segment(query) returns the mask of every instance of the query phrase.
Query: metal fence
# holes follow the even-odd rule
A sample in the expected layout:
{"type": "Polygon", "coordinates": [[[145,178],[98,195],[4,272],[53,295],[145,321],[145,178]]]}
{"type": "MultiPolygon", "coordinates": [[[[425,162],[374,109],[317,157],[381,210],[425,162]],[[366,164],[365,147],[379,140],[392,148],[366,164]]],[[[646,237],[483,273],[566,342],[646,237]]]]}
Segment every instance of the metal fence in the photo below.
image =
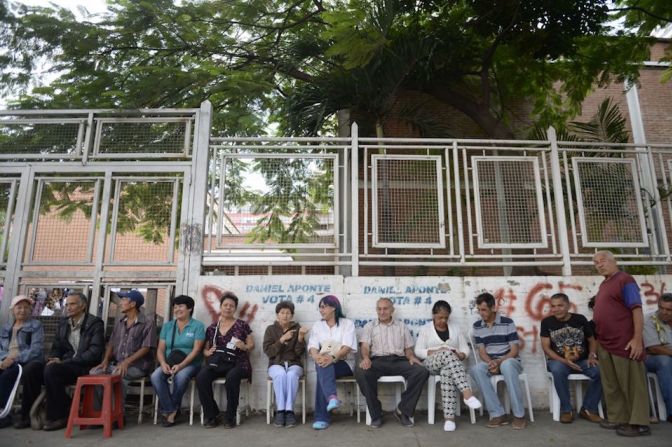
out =
{"type": "Polygon", "coordinates": [[[429,275],[565,274],[589,272],[592,254],[601,249],[614,250],[623,265],[640,265],[644,273],[672,265],[668,233],[672,223],[672,147],[665,145],[640,146],[555,141],[552,131],[548,141],[361,138],[353,124],[351,137],[330,138],[210,137],[210,106],[206,102],[200,109],[115,111],[107,110],[18,111],[0,112],[0,280],[11,292],[62,282],[101,291],[140,283],[163,284],[175,291],[189,290],[201,274],[264,274],[429,275]]]}
{"type": "Polygon", "coordinates": [[[332,267],[320,271],[357,275],[494,274],[555,274],[588,273],[592,255],[603,248],[613,250],[622,264],[649,266],[651,273],[672,263],[667,235],[672,215],[670,181],[672,147],[665,145],[644,146],[549,141],[359,138],[355,124],[352,138],[279,139],[275,138],[212,138],[203,265],[205,270],[230,274],[305,273],[310,266],[332,267]],[[333,200],[315,203],[305,186],[318,179],[333,193],[333,200]],[[306,180],[306,166],[330,159],[334,164],[315,169],[313,178],[306,180]],[[314,216],[308,225],[305,215],[314,216]]]}

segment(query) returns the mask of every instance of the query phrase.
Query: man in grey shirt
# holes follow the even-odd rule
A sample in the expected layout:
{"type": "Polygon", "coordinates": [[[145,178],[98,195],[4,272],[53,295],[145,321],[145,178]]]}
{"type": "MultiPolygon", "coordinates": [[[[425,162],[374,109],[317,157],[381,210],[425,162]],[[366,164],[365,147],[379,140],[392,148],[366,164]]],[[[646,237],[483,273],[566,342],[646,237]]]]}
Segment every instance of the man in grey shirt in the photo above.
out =
{"type": "Polygon", "coordinates": [[[407,385],[406,389],[401,396],[401,401],[394,411],[395,418],[405,427],[410,427],[414,425],[412,418],[420,395],[429,375],[428,371],[414,354],[413,349],[413,341],[409,330],[403,322],[393,318],[394,308],[392,301],[387,298],[380,298],[376,305],[377,318],[365,325],[360,340],[360,348],[361,360],[355,370],[355,376],[359,387],[366,399],[372,422],[370,427],[377,428],[382,427],[382,407],[377,395],[377,381],[381,376],[392,375],[401,375],[406,379],[407,385]]]}

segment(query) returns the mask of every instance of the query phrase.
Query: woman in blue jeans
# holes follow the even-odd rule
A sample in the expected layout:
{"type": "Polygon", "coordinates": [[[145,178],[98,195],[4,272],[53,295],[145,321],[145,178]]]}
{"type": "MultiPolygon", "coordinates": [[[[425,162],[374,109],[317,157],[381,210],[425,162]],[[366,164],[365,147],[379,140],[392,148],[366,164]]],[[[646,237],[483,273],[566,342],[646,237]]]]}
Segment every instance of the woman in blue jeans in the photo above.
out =
{"type": "Polygon", "coordinates": [[[309,354],[315,362],[317,378],[313,428],[317,430],[327,429],[330,424],[330,412],[338,408],[342,404],[337,395],[336,378],[353,375],[354,365],[354,354],[357,350],[357,346],[354,323],[350,320],[345,318],[338,298],[332,295],[327,295],[320,300],[319,309],[322,319],[312,327],[308,345],[309,354]]]}
{"type": "MultiPolygon", "coordinates": [[[[175,425],[177,413],[180,408],[182,399],[191,379],[199,372],[202,362],[202,352],[205,336],[205,327],[203,323],[192,318],[195,302],[190,296],[180,295],[173,300],[173,313],[174,319],[164,324],[161,330],[157,353],[157,359],[160,366],[151,374],[151,381],[159,401],[159,407],[163,418],[162,425],[167,428],[175,425]],[[184,354],[179,361],[171,361],[171,354],[175,351],[180,351],[184,354]],[[170,385],[172,381],[172,392],[170,385]]],[[[172,359],[176,359],[174,353],[172,359]]]]}

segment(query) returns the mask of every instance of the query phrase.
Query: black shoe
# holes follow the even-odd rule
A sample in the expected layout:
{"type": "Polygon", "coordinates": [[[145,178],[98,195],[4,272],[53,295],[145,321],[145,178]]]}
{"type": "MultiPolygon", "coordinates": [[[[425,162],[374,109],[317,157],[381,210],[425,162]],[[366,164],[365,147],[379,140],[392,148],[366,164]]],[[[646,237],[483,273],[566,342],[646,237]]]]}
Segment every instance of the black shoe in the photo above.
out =
{"type": "Polygon", "coordinates": [[[409,428],[414,426],[414,424],[412,420],[407,416],[400,411],[398,407],[396,407],[394,412],[394,416],[401,425],[409,428]]]}
{"type": "Polygon", "coordinates": [[[47,421],[44,425],[43,430],[48,431],[53,431],[60,430],[67,427],[67,418],[61,418],[63,419],[59,419],[52,421],[47,421]]]}
{"type": "Polygon", "coordinates": [[[16,429],[23,429],[31,427],[31,423],[29,419],[18,418],[14,423],[13,426],[16,429]]]}
{"type": "Polygon", "coordinates": [[[651,434],[650,428],[648,426],[644,425],[623,424],[622,426],[616,429],[616,433],[621,436],[629,437],[646,436],[651,434]]]}
{"type": "Polygon", "coordinates": [[[286,428],[290,428],[295,427],[297,423],[295,415],[292,411],[288,411],[286,412],[285,413],[285,426],[286,428]]]}
{"type": "Polygon", "coordinates": [[[218,415],[217,417],[209,419],[205,422],[204,427],[207,428],[214,428],[218,426],[221,422],[221,419],[218,415]]]}
{"type": "Polygon", "coordinates": [[[284,427],[286,423],[286,415],[285,411],[277,411],[274,418],[274,426],[279,427],[284,427]]]}
{"type": "Polygon", "coordinates": [[[371,421],[371,423],[370,427],[376,429],[380,428],[383,424],[383,422],[382,418],[376,418],[371,421]]]}
{"type": "Polygon", "coordinates": [[[605,419],[599,423],[600,427],[605,429],[614,430],[618,429],[622,424],[611,422],[605,419]]]}
{"type": "MultiPolygon", "coordinates": [[[[161,422],[162,427],[167,428],[172,427],[176,425],[176,421],[174,419],[172,422],[168,420],[169,419],[165,416],[163,416],[162,424],[161,422]]],[[[174,417],[177,418],[177,416],[174,417]]]]}
{"type": "Polygon", "coordinates": [[[0,429],[12,426],[12,420],[11,416],[8,416],[1,419],[0,420],[0,429]]]}
{"type": "Polygon", "coordinates": [[[236,427],[236,422],[235,420],[231,421],[232,420],[226,420],[224,423],[224,428],[227,429],[232,429],[236,427]]]}

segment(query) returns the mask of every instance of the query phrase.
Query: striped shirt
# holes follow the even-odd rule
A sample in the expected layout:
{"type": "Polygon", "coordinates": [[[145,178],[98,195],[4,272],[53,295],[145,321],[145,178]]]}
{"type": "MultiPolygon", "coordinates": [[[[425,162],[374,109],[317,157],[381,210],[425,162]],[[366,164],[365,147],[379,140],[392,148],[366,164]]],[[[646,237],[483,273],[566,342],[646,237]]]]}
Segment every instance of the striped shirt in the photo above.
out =
{"type": "Polygon", "coordinates": [[[377,319],[367,323],[364,328],[359,342],[368,343],[372,357],[393,355],[400,356],[404,356],[405,349],[413,347],[413,340],[409,330],[405,324],[399,320],[393,319],[390,324],[383,324],[377,319]]]}
{"type": "Polygon", "coordinates": [[[495,359],[506,355],[510,350],[512,344],[518,344],[519,340],[515,324],[512,319],[496,313],[495,321],[490,328],[483,320],[476,321],[473,325],[473,335],[476,347],[485,346],[485,351],[491,358],[495,359]]]}

